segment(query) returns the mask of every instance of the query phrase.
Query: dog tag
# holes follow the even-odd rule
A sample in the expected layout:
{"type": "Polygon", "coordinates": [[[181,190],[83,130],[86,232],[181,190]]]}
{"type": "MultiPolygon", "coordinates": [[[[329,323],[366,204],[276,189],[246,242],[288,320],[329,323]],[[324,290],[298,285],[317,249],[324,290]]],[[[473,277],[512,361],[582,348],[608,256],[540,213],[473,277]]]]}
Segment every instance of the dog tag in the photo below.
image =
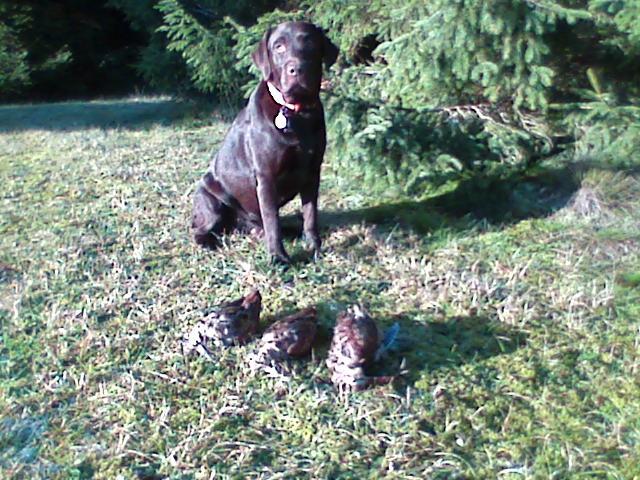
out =
{"type": "Polygon", "coordinates": [[[281,109],[278,114],[275,118],[274,123],[277,129],[281,130],[285,129],[287,126],[287,119],[283,113],[282,109],[281,109]]]}

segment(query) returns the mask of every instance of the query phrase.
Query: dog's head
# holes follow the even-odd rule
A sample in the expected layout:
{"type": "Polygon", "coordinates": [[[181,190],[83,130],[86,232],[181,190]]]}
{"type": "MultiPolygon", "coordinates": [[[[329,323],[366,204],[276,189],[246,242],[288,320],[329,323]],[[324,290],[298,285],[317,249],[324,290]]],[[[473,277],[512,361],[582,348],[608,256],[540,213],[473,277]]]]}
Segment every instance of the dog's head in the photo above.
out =
{"type": "Polygon", "coordinates": [[[258,47],[252,56],[254,62],[260,69],[265,80],[273,84],[283,95],[286,101],[290,103],[302,103],[317,99],[319,92],[322,73],[322,62],[328,67],[335,62],[338,54],[338,48],[329,40],[321,29],[310,23],[304,22],[287,22],[270,29],[265,33],[258,47]]]}

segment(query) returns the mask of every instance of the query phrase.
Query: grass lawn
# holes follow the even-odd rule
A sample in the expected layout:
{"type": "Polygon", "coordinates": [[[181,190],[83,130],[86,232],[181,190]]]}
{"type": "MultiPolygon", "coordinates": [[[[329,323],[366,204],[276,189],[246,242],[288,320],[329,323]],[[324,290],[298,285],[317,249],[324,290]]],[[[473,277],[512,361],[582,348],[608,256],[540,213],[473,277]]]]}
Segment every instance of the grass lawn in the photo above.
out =
{"type": "MultiPolygon", "coordinates": [[[[180,119],[184,106],[164,98],[0,108],[0,478],[177,478],[400,478],[544,478],[640,479],[640,176],[591,168],[572,176],[562,170],[553,171],[553,182],[534,177],[503,187],[501,211],[495,195],[473,194],[462,184],[423,198],[371,195],[361,182],[326,161],[321,188],[323,258],[312,263],[300,239],[290,238],[285,245],[297,262],[288,270],[270,265],[263,246],[250,238],[232,235],[218,252],[201,251],[191,243],[188,230],[192,191],[229,124],[217,117],[180,119]],[[299,364],[298,374],[288,382],[252,375],[246,360],[254,345],[214,352],[215,362],[181,357],[177,339],[213,305],[246,292],[255,285],[263,292],[263,326],[298,308],[317,304],[321,326],[320,339],[311,360],[299,364]],[[394,384],[342,398],[329,383],[324,358],[336,313],[355,301],[363,301],[382,326],[398,321],[402,330],[398,344],[379,371],[394,372],[404,357],[409,373],[394,384]],[[477,211],[500,211],[492,219],[481,219],[477,211]]],[[[287,206],[288,223],[296,223],[297,204],[287,206]]]]}

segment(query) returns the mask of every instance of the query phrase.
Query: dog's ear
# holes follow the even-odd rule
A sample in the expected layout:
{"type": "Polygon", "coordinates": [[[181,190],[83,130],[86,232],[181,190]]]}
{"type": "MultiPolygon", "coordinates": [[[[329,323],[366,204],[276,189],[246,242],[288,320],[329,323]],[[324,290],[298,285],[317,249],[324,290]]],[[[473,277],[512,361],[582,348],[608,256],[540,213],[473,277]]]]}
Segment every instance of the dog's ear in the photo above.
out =
{"type": "Polygon", "coordinates": [[[271,75],[271,67],[269,55],[268,45],[268,41],[272,31],[271,28],[266,31],[257,48],[252,54],[252,59],[255,65],[261,70],[264,80],[268,80],[271,75]]]}
{"type": "Polygon", "coordinates": [[[326,68],[328,68],[335,63],[338,55],[339,51],[338,47],[327,37],[325,32],[322,30],[323,40],[323,61],[326,68]]]}

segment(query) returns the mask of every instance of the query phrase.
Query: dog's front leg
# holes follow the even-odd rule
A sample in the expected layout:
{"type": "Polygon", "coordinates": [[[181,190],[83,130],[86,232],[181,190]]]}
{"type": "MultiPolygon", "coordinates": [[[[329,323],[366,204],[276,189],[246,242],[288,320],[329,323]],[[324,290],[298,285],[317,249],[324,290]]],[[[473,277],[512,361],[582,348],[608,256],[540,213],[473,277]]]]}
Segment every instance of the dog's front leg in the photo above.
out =
{"type": "Polygon", "coordinates": [[[304,235],[307,245],[313,250],[316,260],[320,254],[321,242],[318,230],[318,202],[319,180],[319,174],[316,174],[311,184],[301,191],[300,195],[302,204],[303,222],[304,235]]]}
{"type": "Polygon", "coordinates": [[[267,175],[259,175],[257,181],[257,193],[260,211],[264,228],[265,238],[268,253],[272,256],[273,261],[287,264],[291,262],[283,246],[280,225],[276,191],[275,188],[275,179],[267,175]]]}

